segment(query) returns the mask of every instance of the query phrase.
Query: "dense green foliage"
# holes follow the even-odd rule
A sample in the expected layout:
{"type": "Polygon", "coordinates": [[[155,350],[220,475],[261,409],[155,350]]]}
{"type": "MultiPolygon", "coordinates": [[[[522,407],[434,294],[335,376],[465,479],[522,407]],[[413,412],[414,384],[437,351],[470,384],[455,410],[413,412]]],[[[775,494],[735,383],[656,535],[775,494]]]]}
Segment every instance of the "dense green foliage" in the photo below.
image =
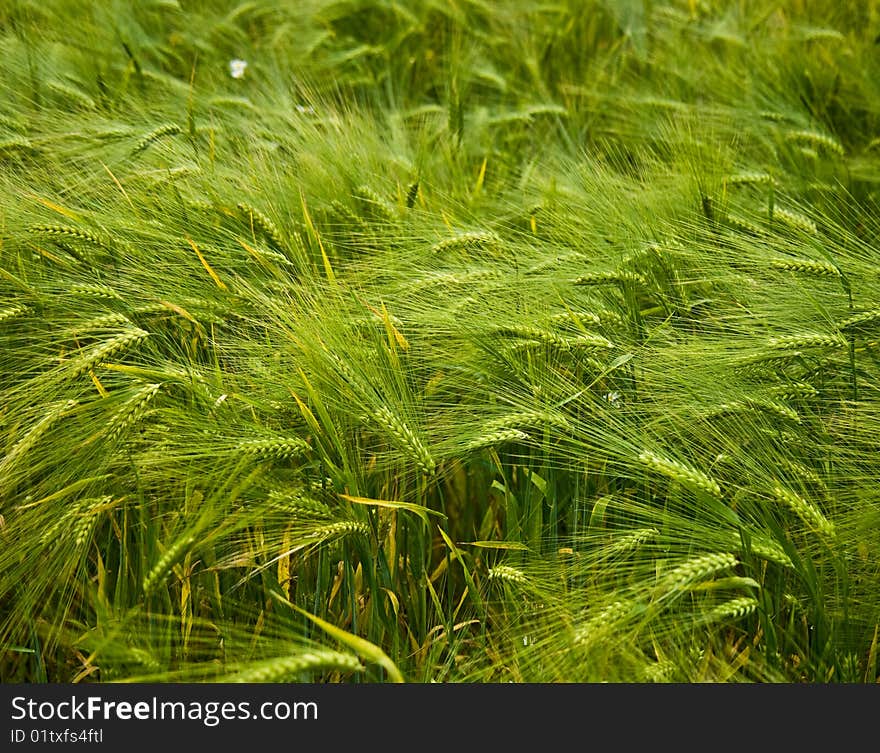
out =
{"type": "Polygon", "coordinates": [[[3,681],[215,680],[524,682],[615,681],[876,682],[880,674],[880,4],[874,0],[558,0],[304,0],[297,2],[6,0],[0,9],[0,672],[3,681]]]}

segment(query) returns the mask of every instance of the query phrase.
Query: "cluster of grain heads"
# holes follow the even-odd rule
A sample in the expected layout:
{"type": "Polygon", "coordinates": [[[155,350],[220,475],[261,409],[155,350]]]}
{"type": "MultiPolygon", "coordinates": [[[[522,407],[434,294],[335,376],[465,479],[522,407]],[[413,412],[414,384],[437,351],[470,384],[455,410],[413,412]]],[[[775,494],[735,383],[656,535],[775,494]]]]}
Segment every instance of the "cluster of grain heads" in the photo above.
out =
{"type": "Polygon", "coordinates": [[[697,470],[692,467],[681,462],[660,456],[650,451],[644,450],[638,456],[638,460],[651,469],[679,483],[685,487],[703,492],[720,499],[722,495],[719,483],[707,474],[697,470]]]}
{"type": "Polygon", "coordinates": [[[296,682],[303,673],[310,674],[332,672],[357,672],[364,671],[365,667],[356,656],[326,649],[312,649],[287,657],[278,657],[257,662],[238,672],[224,677],[221,681],[233,683],[267,683],[296,682]]]}

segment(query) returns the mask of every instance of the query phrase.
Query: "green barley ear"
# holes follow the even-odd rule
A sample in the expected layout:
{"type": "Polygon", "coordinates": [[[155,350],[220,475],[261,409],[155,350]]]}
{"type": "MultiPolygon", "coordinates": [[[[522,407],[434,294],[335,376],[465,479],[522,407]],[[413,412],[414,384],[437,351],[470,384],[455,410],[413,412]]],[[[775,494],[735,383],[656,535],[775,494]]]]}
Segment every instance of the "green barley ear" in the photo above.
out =
{"type": "Polygon", "coordinates": [[[638,460],[648,467],[687,487],[707,493],[716,498],[722,498],[720,484],[708,475],[681,462],[666,458],[649,451],[643,451],[638,456],[638,460]]]}
{"type": "Polygon", "coordinates": [[[808,259],[780,259],[771,261],[771,267],[776,269],[818,276],[839,277],[840,273],[839,269],[830,263],[826,262],[808,259]]]}
{"type": "Polygon", "coordinates": [[[843,157],[845,153],[843,146],[834,138],[826,134],[810,130],[794,130],[786,133],[786,140],[798,144],[804,145],[843,157]]]}
{"type": "Polygon", "coordinates": [[[264,213],[257,208],[249,204],[240,201],[237,205],[238,210],[250,226],[252,230],[257,230],[264,234],[278,249],[285,249],[285,244],[282,235],[276,224],[264,213]]]}
{"type": "Polygon", "coordinates": [[[295,682],[300,675],[322,674],[333,671],[340,672],[360,672],[366,669],[356,656],[325,649],[313,649],[303,651],[292,656],[269,659],[256,662],[245,668],[221,678],[219,682],[240,683],[270,683],[295,682]]]}
{"type": "Polygon", "coordinates": [[[816,223],[804,215],[798,212],[776,206],[774,206],[772,215],[773,219],[781,222],[790,228],[811,235],[815,235],[819,232],[816,223]]]}
{"type": "Polygon", "coordinates": [[[776,499],[784,504],[791,510],[810,528],[829,538],[835,538],[835,526],[825,516],[817,506],[791,491],[777,484],[773,489],[773,494],[776,499]]]}
{"type": "Polygon", "coordinates": [[[176,135],[182,133],[181,127],[175,123],[166,123],[154,129],[143,136],[137,143],[132,151],[132,155],[137,155],[145,150],[157,141],[165,137],[176,135]]]}
{"type": "Polygon", "coordinates": [[[370,187],[366,185],[361,185],[354,189],[354,196],[367,208],[370,213],[383,220],[389,222],[395,222],[397,219],[397,214],[390,204],[383,199],[379,194],[370,187]]]}
{"type": "Polygon", "coordinates": [[[433,474],[436,469],[436,464],[427,448],[404,421],[398,417],[386,406],[381,406],[371,411],[371,417],[383,428],[388,431],[398,445],[407,450],[411,458],[423,472],[429,475],[433,474]]]}
{"type": "Polygon", "coordinates": [[[460,233],[456,236],[439,242],[430,248],[430,253],[440,255],[449,253],[455,251],[463,251],[498,248],[501,244],[501,239],[496,234],[488,232],[477,231],[473,232],[460,233]]]}
{"type": "Polygon", "coordinates": [[[143,580],[142,587],[145,596],[150,595],[173,567],[185,554],[197,539],[196,535],[187,533],[178,538],[174,543],[169,546],[143,580]]]}
{"type": "Polygon", "coordinates": [[[13,446],[0,461],[0,491],[6,491],[7,484],[11,484],[13,477],[11,471],[41,440],[52,427],[74,408],[78,405],[78,401],[71,399],[50,404],[45,413],[13,446]]]}

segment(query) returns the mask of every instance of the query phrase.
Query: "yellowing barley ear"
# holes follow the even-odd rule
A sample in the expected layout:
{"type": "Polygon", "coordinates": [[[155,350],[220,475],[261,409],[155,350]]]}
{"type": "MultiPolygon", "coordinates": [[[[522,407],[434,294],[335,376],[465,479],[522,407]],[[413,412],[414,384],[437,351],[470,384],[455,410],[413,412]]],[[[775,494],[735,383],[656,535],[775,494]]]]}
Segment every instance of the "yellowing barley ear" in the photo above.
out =
{"type": "Polygon", "coordinates": [[[487,573],[487,578],[491,581],[497,581],[510,583],[522,586],[527,585],[529,581],[525,573],[518,569],[507,565],[500,564],[489,569],[487,573]]]}

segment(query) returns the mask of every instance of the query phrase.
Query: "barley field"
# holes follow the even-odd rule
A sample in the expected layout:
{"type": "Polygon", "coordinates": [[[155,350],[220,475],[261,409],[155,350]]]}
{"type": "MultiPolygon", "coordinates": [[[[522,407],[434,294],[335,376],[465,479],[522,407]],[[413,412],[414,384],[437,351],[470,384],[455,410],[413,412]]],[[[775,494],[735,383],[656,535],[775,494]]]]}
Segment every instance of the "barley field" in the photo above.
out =
{"type": "Polygon", "coordinates": [[[3,682],[877,683],[880,672],[880,8],[879,0],[254,0],[4,0],[0,14],[0,673],[3,682]]]}

